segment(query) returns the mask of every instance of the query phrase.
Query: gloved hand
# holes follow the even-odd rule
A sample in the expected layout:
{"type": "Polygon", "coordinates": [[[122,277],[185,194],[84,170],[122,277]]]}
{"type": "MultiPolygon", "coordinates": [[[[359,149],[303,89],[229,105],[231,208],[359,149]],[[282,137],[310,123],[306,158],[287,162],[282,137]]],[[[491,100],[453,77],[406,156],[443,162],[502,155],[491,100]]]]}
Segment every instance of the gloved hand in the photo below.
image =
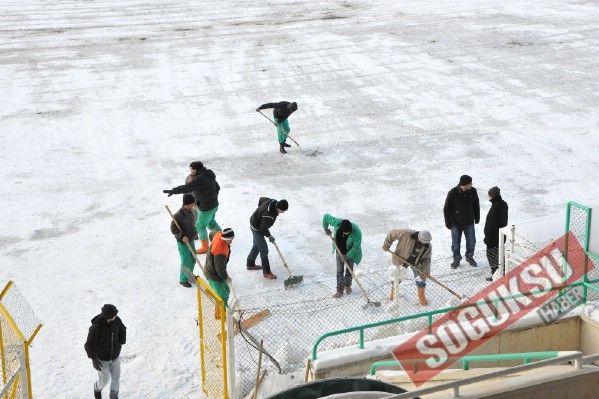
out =
{"type": "Polygon", "coordinates": [[[94,358],[92,360],[92,364],[95,370],[96,369],[97,371],[101,371],[101,365],[98,359],[94,358]]]}
{"type": "Polygon", "coordinates": [[[330,229],[329,228],[325,228],[324,230],[325,234],[330,236],[331,234],[332,236],[332,233],[330,229]]]}
{"type": "Polygon", "coordinates": [[[268,237],[269,242],[274,243],[275,241],[275,240],[274,236],[270,235],[272,236],[268,237]]]}
{"type": "Polygon", "coordinates": [[[172,190],[163,190],[163,194],[164,193],[168,194],[168,197],[172,196],[173,194],[172,190]]]}

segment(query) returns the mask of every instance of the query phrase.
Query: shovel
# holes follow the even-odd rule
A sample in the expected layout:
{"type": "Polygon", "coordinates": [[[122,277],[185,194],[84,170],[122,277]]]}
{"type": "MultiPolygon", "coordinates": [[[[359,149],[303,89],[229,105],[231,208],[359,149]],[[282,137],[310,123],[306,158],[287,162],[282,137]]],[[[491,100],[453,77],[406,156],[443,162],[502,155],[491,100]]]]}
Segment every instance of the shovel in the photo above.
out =
{"type": "Polygon", "coordinates": [[[302,282],[303,282],[303,275],[300,275],[296,276],[292,275],[290,270],[276,242],[272,243],[277,251],[280,258],[285,268],[289,275],[289,279],[288,277],[285,281],[284,279],[284,285],[285,289],[287,289],[293,286],[302,282]]]}
{"type": "MultiPolygon", "coordinates": [[[[313,150],[305,152],[306,151],[302,151],[301,147],[298,142],[293,139],[289,134],[287,137],[288,138],[298,147],[298,149],[301,151],[307,156],[315,156],[320,152],[317,150],[313,150]]],[[[276,126],[278,125],[271,119],[259,110],[258,112],[276,126]]]]}
{"type": "MultiPolygon", "coordinates": [[[[367,294],[366,290],[364,289],[352,270],[347,264],[345,260],[345,257],[343,257],[344,267],[349,271],[356,283],[360,289],[361,292],[367,301],[367,303],[362,308],[366,308],[370,306],[379,307],[381,306],[381,302],[375,301],[371,301],[367,294]]],[[[341,255],[341,253],[332,235],[328,235],[336,249],[339,254],[341,255]]]]}

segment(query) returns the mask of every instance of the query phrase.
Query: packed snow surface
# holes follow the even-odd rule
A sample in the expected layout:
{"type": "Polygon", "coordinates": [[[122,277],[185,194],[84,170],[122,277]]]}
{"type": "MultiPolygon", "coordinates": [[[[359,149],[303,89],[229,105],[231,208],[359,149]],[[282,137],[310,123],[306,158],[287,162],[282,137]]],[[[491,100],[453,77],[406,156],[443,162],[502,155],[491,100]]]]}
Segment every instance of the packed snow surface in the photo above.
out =
{"type": "MultiPolygon", "coordinates": [[[[222,188],[217,221],[237,231],[229,269],[241,297],[252,291],[273,291],[264,297],[264,306],[283,299],[282,280],[267,281],[243,267],[251,242],[248,219],[260,195],[289,199],[290,208],[271,229],[295,274],[332,282],[336,266],[320,224],[324,212],[353,220],[363,231],[364,269],[390,263],[380,248],[388,229],[402,227],[431,230],[435,255],[449,255],[449,235],[441,216],[445,195],[463,173],[472,175],[482,201],[482,217],[476,233],[481,247],[487,188],[498,185],[510,207],[510,219],[519,220],[561,213],[566,200],[595,203],[599,193],[599,134],[599,3],[574,1],[357,1],[268,1],[264,2],[163,0],[31,1],[0,1],[0,141],[1,215],[0,238],[0,284],[13,279],[45,325],[31,348],[34,393],[37,398],[89,398],[96,375],[82,348],[91,319],[104,303],[114,303],[128,329],[128,342],[122,353],[122,398],[201,398],[195,294],[178,285],[178,257],[164,205],[179,208],[181,196],[166,197],[160,191],[183,183],[190,161],[199,160],[215,171],[222,188]],[[307,150],[319,149],[319,155],[307,158],[293,146],[287,155],[279,155],[273,126],[253,110],[263,102],[296,100],[300,109],[290,117],[292,136],[307,150]]],[[[285,274],[271,252],[274,273],[285,274]]]]}

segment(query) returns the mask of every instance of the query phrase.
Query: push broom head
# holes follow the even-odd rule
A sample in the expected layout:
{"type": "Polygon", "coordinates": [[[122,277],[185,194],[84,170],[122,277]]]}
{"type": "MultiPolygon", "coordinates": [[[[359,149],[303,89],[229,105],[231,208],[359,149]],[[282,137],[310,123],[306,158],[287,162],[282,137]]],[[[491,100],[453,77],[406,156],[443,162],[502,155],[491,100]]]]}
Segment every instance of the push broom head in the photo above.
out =
{"type": "Polygon", "coordinates": [[[285,280],[284,281],[284,285],[285,289],[287,289],[293,286],[302,282],[303,282],[303,275],[298,275],[300,276],[291,276],[285,280]]]}

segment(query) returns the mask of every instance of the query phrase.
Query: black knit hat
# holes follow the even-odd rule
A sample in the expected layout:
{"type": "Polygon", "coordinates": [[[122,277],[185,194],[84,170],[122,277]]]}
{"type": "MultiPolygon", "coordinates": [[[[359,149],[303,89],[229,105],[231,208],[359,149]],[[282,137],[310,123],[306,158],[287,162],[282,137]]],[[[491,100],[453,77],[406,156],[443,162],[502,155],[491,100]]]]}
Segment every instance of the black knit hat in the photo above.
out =
{"type": "Polygon", "coordinates": [[[204,169],[203,163],[199,161],[195,161],[190,163],[189,167],[197,171],[204,169]]]}
{"type": "Polygon", "coordinates": [[[188,193],[183,195],[183,205],[189,205],[195,203],[195,197],[191,194],[188,193]]]}
{"type": "Polygon", "coordinates": [[[230,240],[234,238],[235,236],[233,229],[229,228],[225,228],[224,230],[223,228],[221,235],[222,239],[226,240],[230,240]]]}
{"type": "Polygon", "coordinates": [[[350,221],[346,219],[345,219],[341,221],[340,227],[341,231],[345,233],[351,233],[353,229],[352,230],[352,225],[350,221]]]}
{"type": "Polygon", "coordinates": [[[287,211],[288,209],[288,204],[287,200],[283,199],[278,201],[277,202],[276,208],[282,211],[287,211]]]}
{"type": "Polygon", "coordinates": [[[488,192],[488,195],[492,198],[494,198],[500,195],[500,191],[499,187],[495,186],[491,188],[490,188],[488,192]]]}
{"type": "Polygon", "coordinates": [[[466,185],[472,183],[472,178],[468,175],[463,175],[460,177],[459,184],[461,186],[466,185]]]}
{"type": "Polygon", "coordinates": [[[107,320],[111,319],[117,315],[118,311],[118,310],[114,305],[110,304],[105,304],[101,309],[101,315],[103,318],[107,320]]]}

